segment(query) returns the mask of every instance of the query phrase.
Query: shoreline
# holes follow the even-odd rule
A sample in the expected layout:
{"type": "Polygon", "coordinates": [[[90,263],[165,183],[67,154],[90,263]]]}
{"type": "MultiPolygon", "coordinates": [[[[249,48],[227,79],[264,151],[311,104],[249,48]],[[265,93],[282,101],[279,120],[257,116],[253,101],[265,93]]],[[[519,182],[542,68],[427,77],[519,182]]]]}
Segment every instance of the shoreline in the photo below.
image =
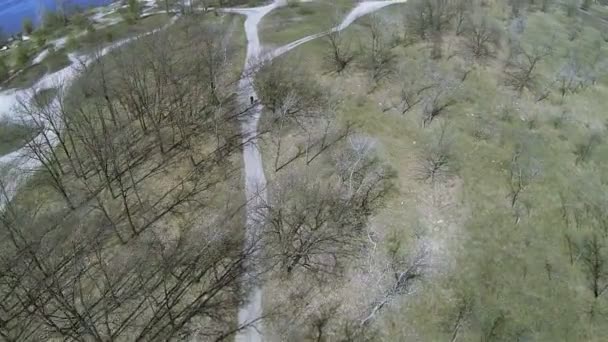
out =
{"type": "MultiPolygon", "coordinates": [[[[22,27],[23,22],[27,19],[31,19],[35,29],[40,28],[44,14],[49,12],[54,13],[57,11],[54,1],[45,0],[43,4],[39,4],[34,1],[30,2],[26,1],[14,3],[9,2],[9,6],[0,11],[0,22],[4,23],[0,27],[0,31],[4,34],[6,38],[13,37],[18,37],[24,34],[22,27]]],[[[98,9],[102,9],[114,7],[121,2],[118,0],[77,0],[72,4],[71,2],[65,12],[69,12],[68,16],[78,13],[84,13],[89,17],[95,14],[98,9]]]]}

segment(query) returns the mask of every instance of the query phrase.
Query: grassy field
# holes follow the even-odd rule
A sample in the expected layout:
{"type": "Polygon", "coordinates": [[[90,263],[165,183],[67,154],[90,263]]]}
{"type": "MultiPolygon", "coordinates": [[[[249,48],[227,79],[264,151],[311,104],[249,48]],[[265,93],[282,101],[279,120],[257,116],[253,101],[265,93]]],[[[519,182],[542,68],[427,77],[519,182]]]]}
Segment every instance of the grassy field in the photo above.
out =
{"type": "Polygon", "coordinates": [[[50,53],[39,63],[28,66],[23,69],[14,77],[2,85],[6,88],[28,88],[32,86],[43,76],[49,73],[52,73],[62,69],[70,65],[71,63],[64,48],[50,53]]]}
{"type": "MultiPolygon", "coordinates": [[[[583,242],[590,226],[574,228],[572,221],[582,222],[579,202],[606,203],[598,197],[606,186],[608,146],[602,141],[582,163],[577,150],[594,134],[605,134],[608,122],[605,109],[608,104],[608,80],[606,70],[593,71],[599,77],[594,85],[561,97],[554,82],[555,76],[572,55],[584,66],[608,56],[608,44],[602,40],[596,27],[583,24],[580,33],[572,39],[572,20],[558,7],[548,13],[532,12],[528,14],[521,42],[528,48],[550,42],[554,52],[539,64],[535,88],[519,94],[506,84],[504,72],[508,50],[506,29],[511,23],[504,6],[495,3],[490,9],[503,29],[502,47],[496,57],[482,63],[476,63],[454,94],[456,102],[438,120],[424,128],[421,104],[404,114],[386,108],[396,99],[403,76],[395,74],[370,92],[369,77],[364,71],[366,46],[369,42],[369,31],[361,20],[345,31],[357,53],[355,62],[339,75],[332,73],[323,56],[328,50],[327,43],[319,40],[305,44],[283,57],[308,69],[339,98],[338,116],[342,122],[354,122],[360,132],[378,141],[383,158],[397,171],[397,192],[372,222],[375,229],[388,235],[395,231],[409,250],[415,250],[422,234],[431,244],[432,257],[429,274],[420,286],[420,295],[400,299],[379,318],[379,329],[386,340],[408,337],[412,339],[433,340],[449,339],[458,311],[464,306],[468,316],[466,324],[459,333],[462,340],[477,340],[496,324],[500,325],[498,336],[512,341],[519,334],[538,340],[601,340],[605,327],[598,316],[577,317],[581,312],[607,312],[606,298],[594,298],[587,286],[585,263],[570,260],[568,239],[574,239],[579,252],[584,254],[583,242]],[[445,126],[450,153],[450,173],[446,180],[432,186],[417,179],[416,172],[421,159],[445,126]],[[511,204],[513,156],[525,155],[527,166],[533,173],[516,203],[511,204]],[[549,96],[538,102],[539,93],[549,88],[549,96]],[[594,195],[579,192],[592,191],[594,195]]],[[[437,68],[442,75],[460,75],[466,62],[460,53],[465,49],[462,38],[447,35],[442,44],[442,59],[431,59],[432,43],[423,41],[407,46],[397,42],[392,48],[397,69],[408,69],[407,77],[423,79],[429,67],[437,68]]],[[[381,10],[377,15],[392,24],[404,17],[396,6],[381,10]]],[[[311,33],[304,26],[301,33],[290,33],[286,40],[311,33]]],[[[400,34],[401,25],[395,25],[386,32],[400,34]]],[[[270,32],[263,39],[273,43],[270,32]]],[[[398,5],[407,11],[408,5],[398,5]]],[[[386,239],[382,248],[389,247],[386,239]]]]}
{"type": "Polygon", "coordinates": [[[341,20],[347,12],[355,6],[356,2],[349,0],[340,0],[337,1],[290,2],[287,6],[279,8],[263,18],[259,28],[261,43],[271,45],[282,45],[306,36],[327,30],[339,24],[341,20]]]}
{"type": "Polygon", "coordinates": [[[140,19],[133,24],[122,22],[87,33],[80,37],[76,37],[68,38],[68,47],[72,50],[91,52],[103,45],[118,41],[125,38],[131,37],[151,31],[160,27],[168,23],[169,17],[165,14],[156,14],[140,19]]]}

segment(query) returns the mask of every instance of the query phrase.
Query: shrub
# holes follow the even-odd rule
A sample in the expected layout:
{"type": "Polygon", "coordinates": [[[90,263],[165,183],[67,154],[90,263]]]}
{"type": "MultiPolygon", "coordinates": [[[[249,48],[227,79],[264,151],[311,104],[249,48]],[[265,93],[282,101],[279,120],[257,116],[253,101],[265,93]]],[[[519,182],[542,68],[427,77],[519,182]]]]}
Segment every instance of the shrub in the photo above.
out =
{"type": "Polygon", "coordinates": [[[23,33],[27,35],[31,35],[34,29],[32,20],[29,18],[25,18],[22,23],[22,25],[23,33]]]}
{"type": "Polygon", "coordinates": [[[15,53],[15,60],[16,66],[20,68],[25,66],[29,60],[29,51],[26,46],[22,43],[20,44],[19,44],[15,50],[14,55],[15,53]]]}

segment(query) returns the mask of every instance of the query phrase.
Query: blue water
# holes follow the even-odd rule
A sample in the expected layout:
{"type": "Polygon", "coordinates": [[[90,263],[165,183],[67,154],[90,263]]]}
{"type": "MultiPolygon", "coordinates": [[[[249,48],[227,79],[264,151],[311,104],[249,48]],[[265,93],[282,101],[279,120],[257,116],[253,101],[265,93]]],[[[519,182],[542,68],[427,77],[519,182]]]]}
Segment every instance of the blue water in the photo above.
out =
{"type": "MultiPolygon", "coordinates": [[[[10,35],[21,31],[22,23],[25,18],[31,18],[35,24],[39,23],[41,15],[45,11],[55,9],[55,0],[0,0],[0,31],[6,35],[10,35]]],[[[84,8],[106,5],[112,2],[112,0],[64,0],[66,8],[77,6],[84,8]]]]}

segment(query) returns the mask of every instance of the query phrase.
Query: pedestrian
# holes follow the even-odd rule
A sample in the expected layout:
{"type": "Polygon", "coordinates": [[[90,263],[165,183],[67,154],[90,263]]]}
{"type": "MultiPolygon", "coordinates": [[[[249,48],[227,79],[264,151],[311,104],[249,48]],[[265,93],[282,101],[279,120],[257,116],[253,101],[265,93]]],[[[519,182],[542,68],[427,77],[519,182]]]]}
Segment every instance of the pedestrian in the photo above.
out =
{"type": "Polygon", "coordinates": [[[254,103],[254,97],[252,96],[250,96],[250,101],[252,106],[254,103]]]}

